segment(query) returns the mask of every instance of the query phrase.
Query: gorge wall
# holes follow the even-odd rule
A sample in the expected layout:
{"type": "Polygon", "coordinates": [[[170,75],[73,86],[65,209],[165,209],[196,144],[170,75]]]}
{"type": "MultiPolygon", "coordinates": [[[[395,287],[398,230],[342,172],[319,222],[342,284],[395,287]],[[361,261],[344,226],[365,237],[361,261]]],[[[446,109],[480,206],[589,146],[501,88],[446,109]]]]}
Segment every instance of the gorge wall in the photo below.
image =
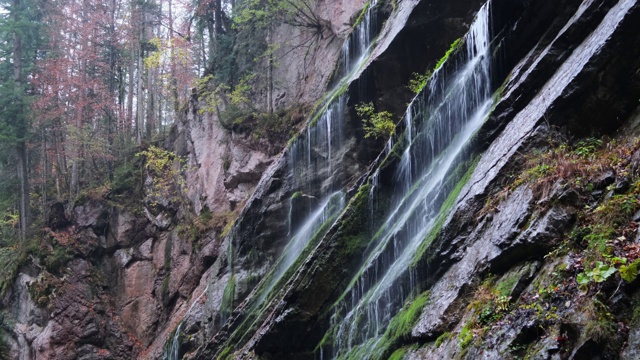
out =
{"type": "MultiPolygon", "coordinates": [[[[55,206],[46,226],[52,241],[74,251],[51,264],[32,259],[20,272],[3,302],[2,336],[13,359],[512,359],[637,359],[640,349],[640,294],[638,290],[640,195],[640,5],[636,0],[482,1],[445,2],[434,0],[344,1],[318,1],[316,12],[329,23],[312,48],[279,55],[273,95],[255,94],[256,102],[275,109],[295,127],[294,138],[278,143],[256,138],[242,129],[224,127],[215,112],[199,111],[206,105],[196,95],[165,145],[188,163],[184,176],[185,199],[175,200],[175,187],[152,191],[157,173],[144,166],[145,192],[125,205],[100,194],[55,206]],[[368,137],[354,107],[367,102],[393,114],[397,126],[389,140],[368,137]],[[427,74],[416,95],[406,87],[414,73],[427,74]]],[[[286,39],[295,30],[282,24],[273,37],[286,39]]]]}

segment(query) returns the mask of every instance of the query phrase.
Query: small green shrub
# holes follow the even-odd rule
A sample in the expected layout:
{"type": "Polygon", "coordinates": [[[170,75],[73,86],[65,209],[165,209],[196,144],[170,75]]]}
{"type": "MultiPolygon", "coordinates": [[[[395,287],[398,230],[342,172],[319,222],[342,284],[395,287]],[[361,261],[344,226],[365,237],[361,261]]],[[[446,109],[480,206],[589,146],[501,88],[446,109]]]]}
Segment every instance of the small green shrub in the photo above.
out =
{"type": "Polygon", "coordinates": [[[445,54],[438,62],[434,68],[434,71],[438,70],[443,65],[453,52],[454,52],[459,49],[462,44],[462,40],[463,39],[459,38],[453,42],[448,50],[445,54]]]}
{"type": "Polygon", "coordinates": [[[605,281],[614,274],[617,270],[616,268],[610,265],[606,264],[601,261],[598,261],[595,267],[582,273],[578,274],[576,279],[579,285],[586,285],[592,282],[600,283],[605,281]]]}
{"type": "Polygon", "coordinates": [[[393,120],[392,114],[386,111],[376,112],[372,103],[367,103],[365,104],[360,104],[355,106],[356,112],[363,122],[363,126],[365,133],[365,138],[373,137],[376,139],[380,138],[387,139],[395,132],[395,124],[393,120]]]}
{"type": "Polygon", "coordinates": [[[137,162],[128,162],[119,166],[114,170],[111,190],[113,195],[129,195],[134,196],[139,195],[142,185],[141,173],[137,166],[137,162]]]}
{"type": "Polygon", "coordinates": [[[432,71],[428,71],[424,74],[417,73],[413,73],[408,85],[407,86],[409,90],[418,95],[424,88],[428,82],[432,75],[432,71]]]}
{"type": "Polygon", "coordinates": [[[577,143],[574,148],[574,152],[579,156],[585,158],[589,157],[595,153],[603,144],[602,140],[594,138],[587,138],[577,143]]]}
{"type": "Polygon", "coordinates": [[[4,247],[0,249],[0,296],[4,294],[7,289],[11,286],[17,274],[19,263],[19,253],[16,247],[4,247]]]}
{"type": "Polygon", "coordinates": [[[56,244],[53,251],[46,256],[44,262],[45,268],[50,272],[56,274],[60,274],[63,266],[67,264],[73,257],[70,251],[66,247],[56,244]]]}
{"type": "Polygon", "coordinates": [[[626,281],[627,282],[632,282],[636,279],[639,272],[640,263],[640,259],[638,259],[627,265],[621,265],[619,269],[619,273],[622,279],[626,281]]]}
{"type": "Polygon", "coordinates": [[[144,161],[144,169],[152,181],[151,186],[145,186],[146,195],[151,199],[151,207],[158,206],[158,199],[167,199],[176,206],[184,205],[189,203],[186,197],[187,189],[185,176],[183,172],[188,170],[186,167],[186,159],[178,156],[174,153],[151,145],[149,148],[136,154],[136,156],[144,161]]]}

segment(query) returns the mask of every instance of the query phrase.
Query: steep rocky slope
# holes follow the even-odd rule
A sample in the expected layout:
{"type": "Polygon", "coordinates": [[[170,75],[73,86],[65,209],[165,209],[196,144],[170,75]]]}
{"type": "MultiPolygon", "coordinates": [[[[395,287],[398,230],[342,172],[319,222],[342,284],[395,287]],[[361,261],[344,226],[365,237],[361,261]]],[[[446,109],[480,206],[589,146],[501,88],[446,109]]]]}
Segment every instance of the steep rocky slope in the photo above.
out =
{"type": "MultiPolygon", "coordinates": [[[[633,301],[611,302],[617,297],[630,297],[634,290],[633,284],[609,274],[605,280],[618,284],[608,289],[592,274],[634,262],[633,244],[596,246],[571,233],[587,225],[575,222],[586,204],[591,210],[620,212],[618,208],[607,209],[609,198],[583,192],[602,189],[599,180],[606,167],[618,165],[620,176],[628,175],[632,150],[615,160],[593,149],[589,162],[605,157],[600,167],[586,169],[585,164],[575,164],[573,173],[543,162],[544,175],[558,171],[550,180],[566,177],[565,182],[551,182],[541,191],[538,177],[514,182],[520,172],[532,172],[522,162],[549,147],[552,139],[576,139],[573,152],[584,153],[580,137],[610,134],[629,119],[637,106],[638,68],[637,40],[632,34],[638,21],[638,5],[634,2],[503,3],[495,0],[482,10],[490,14],[491,91],[496,91],[491,113],[455,158],[461,165],[445,173],[434,197],[425,197],[427,222],[414,218],[422,205],[411,205],[411,197],[420,196],[434,174],[415,167],[443,161],[440,155],[421,156],[420,136],[432,146],[448,140],[440,135],[430,136],[429,131],[456,132],[455,127],[443,131],[429,122],[435,115],[421,109],[458,105],[446,97],[457,90],[445,80],[434,79],[424,92],[445,88],[444,100],[435,100],[426,93],[406,115],[406,128],[378,162],[352,191],[350,204],[279,293],[271,295],[271,306],[261,307],[258,319],[252,306],[242,305],[227,326],[231,336],[216,336],[209,348],[220,356],[294,358],[319,357],[384,358],[404,355],[415,358],[576,357],[593,356],[616,357],[623,348],[633,301]],[[561,272],[551,270],[563,255],[580,263],[561,272]],[[575,204],[564,206],[575,191],[575,204]],[[495,327],[505,327],[504,332],[490,332],[495,327]],[[562,287],[551,276],[563,278],[562,287]],[[597,309],[583,307],[595,301],[597,309]],[[567,315],[560,305],[575,311],[567,315]],[[410,155],[402,148],[411,143],[410,155]],[[396,212],[408,214],[394,219],[396,212]]],[[[465,39],[469,56],[453,54],[437,76],[462,76],[478,50],[479,32],[488,30],[477,24],[465,39]]],[[[627,225],[633,227],[634,204],[604,237],[613,242],[627,225]]],[[[621,192],[637,205],[636,193],[621,192]]],[[[450,109],[445,115],[466,116],[450,109]]],[[[619,237],[617,241],[629,241],[629,235],[619,237]]],[[[618,140],[626,149],[629,139],[618,140]]]]}
{"type": "MultiPolygon", "coordinates": [[[[335,36],[321,37],[309,53],[301,48],[283,58],[283,66],[277,68],[275,98],[259,95],[254,101],[273,105],[301,131],[287,145],[257,140],[242,129],[226,129],[215,114],[199,110],[206,105],[195,97],[167,143],[189,165],[176,175],[185,178],[157,191],[154,179],[181,167],[176,157],[166,169],[145,168],[143,200],[130,202],[109,193],[91,194],[73,203],[56,204],[47,225],[47,237],[56,257],[34,258],[20,272],[3,305],[3,336],[13,359],[239,358],[266,359],[479,359],[637,358],[640,350],[638,279],[640,188],[640,104],[640,4],[635,0],[484,1],[370,1],[319,2],[319,12],[335,36]],[[354,106],[371,101],[400,120],[390,141],[367,138],[354,106]],[[416,97],[406,87],[414,72],[430,74],[416,97]]],[[[274,36],[283,38],[292,30],[283,25],[274,36]]]]}

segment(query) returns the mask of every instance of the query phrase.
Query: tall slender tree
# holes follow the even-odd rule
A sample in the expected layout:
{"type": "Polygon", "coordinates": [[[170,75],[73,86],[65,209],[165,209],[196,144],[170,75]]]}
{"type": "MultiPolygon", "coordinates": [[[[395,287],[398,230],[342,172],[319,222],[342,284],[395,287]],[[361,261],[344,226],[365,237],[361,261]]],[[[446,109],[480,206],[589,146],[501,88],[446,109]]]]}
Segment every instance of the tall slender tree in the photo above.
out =
{"type": "Polygon", "coordinates": [[[0,138],[7,143],[11,143],[16,154],[17,163],[15,171],[19,180],[18,203],[18,208],[20,216],[20,233],[22,240],[27,237],[31,219],[29,177],[29,160],[28,143],[30,132],[31,117],[30,106],[32,92],[30,84],[30,74],[37,56],[41,40],[40,32],[41,26],[41,16],[37,0],[2,0],[0,5],[5,11],[0,16],[0,58],[5,59],[0,66],[0,138]]]}

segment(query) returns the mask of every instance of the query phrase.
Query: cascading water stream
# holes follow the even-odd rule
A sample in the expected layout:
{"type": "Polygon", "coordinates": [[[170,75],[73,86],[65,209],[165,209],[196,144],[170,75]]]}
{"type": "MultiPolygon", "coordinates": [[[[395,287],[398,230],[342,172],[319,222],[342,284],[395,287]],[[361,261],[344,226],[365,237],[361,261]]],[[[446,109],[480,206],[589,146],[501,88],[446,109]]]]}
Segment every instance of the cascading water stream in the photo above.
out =
{"type": "Polygon", "coordinates": [[[361,67],[365,64],[373,44],[374,37],[377,32],[376,8],[377,0],[372,0],[362,14],[359,22],[343,45],[341,60],[338,68],[342,70],[342,76],[329,94],[328,101],[321,109],[316,121],[307,127],[305,135],[295,141],[291,148],[291,158],[292,170],[294,175],[295,187],[304,191],[312,191],[316,189],[322,189],[326,197],[341,186],[332,175],[340,158],[339,152],[345,144],[345,116],[347,100],[347,95],[343,91],[356,75],[361,67]]]}
{"type": "MultiPolygon", "coordinates": [[[[320,199],[314,209],[295,209],[295,202],[290,201],[289,234],[288,244],[269,281],[268,290],[260,296],[264,298],[294,262],[322,225],[336,214],[334,210],[343,210],[345,203],[345,199],[340,178],[334,174],[341,160],[340,154],[345,145],[345,117],[347,101],[347,94],[340,94],[330,99],[317,118],[317,122],[307,127],[305,136],[300,136],[291,146],[290,161],[294,182],[293,187],[299,190],[298,194],[310,194],[320,188],[320,193],[315,196],[320,199]],[[302,225],[292,226],[293,217],[305,212],[309,213],[301,221],[302,225]],[[335,205],[337,200],[340,206],[335,205]],[[327,208],[331,210],[326,214],[327,208]]],[[[377,0],[372,0],[362,14],[360,21],[343,45],[340,68],[345,72],[333,92],[352,81],[355,74],[365,62],[372,46],[372,40],[376,32],[376,10],[377,0]]]]}
{"type": "Polygon", "coordinates": [[[417,254],[435,223],[442,205],[458,179],[454,176],[467,161],[467,145],[490,111],[492,103],[491,97],[489,31],[490,2],[482,7],[463,42],[467,48],[460,51],[456,66],[445,66],[435,71],[425,91],[415,98],[405,115],[406,126],[404,137],[407,148],[400,161],[396,175],[399,184],[392,209],[373,241],[375,245],[358,274],[334,310],[331,331],[335,333],[333,349],[322,349],[323,357],[327,357],[327,350],[331,350],[333,359],[351,355],[370,359],[379,356],[377,345],[390,321],[408,297],[416,290],[413,275],[405,276],[411,267],[417,254]],[[449,75],[445,69],[456,68],[449,75]]]}
{"type": "Polygon", "coordinates": [[[162,357],[163,360],[179,360],[180,358],[179,349],[180,351],[180,343],[179,338],[183,324],[190,314],[193,308],[207,292],[209,288],[209,285],[207,285],[202,293],[194,300],[177,327],[169,344],[168,347],[166,345],[162,357]]]}
{"type": "Polygon", "coordinates": [[[328,197],[319,207],[314,213],[310,215],[306,221],[291,239],[288,244],[279,260],[274,267],[272,271],[268,276],[266,285],[260,293],[258,304],[262,303],[277,283],[289,268],[301,254],[308,243],[323,226],[327,222],[336,218],[339,213],[344,209],[345,203],[345,194],[341,190],[328,197]]]}

